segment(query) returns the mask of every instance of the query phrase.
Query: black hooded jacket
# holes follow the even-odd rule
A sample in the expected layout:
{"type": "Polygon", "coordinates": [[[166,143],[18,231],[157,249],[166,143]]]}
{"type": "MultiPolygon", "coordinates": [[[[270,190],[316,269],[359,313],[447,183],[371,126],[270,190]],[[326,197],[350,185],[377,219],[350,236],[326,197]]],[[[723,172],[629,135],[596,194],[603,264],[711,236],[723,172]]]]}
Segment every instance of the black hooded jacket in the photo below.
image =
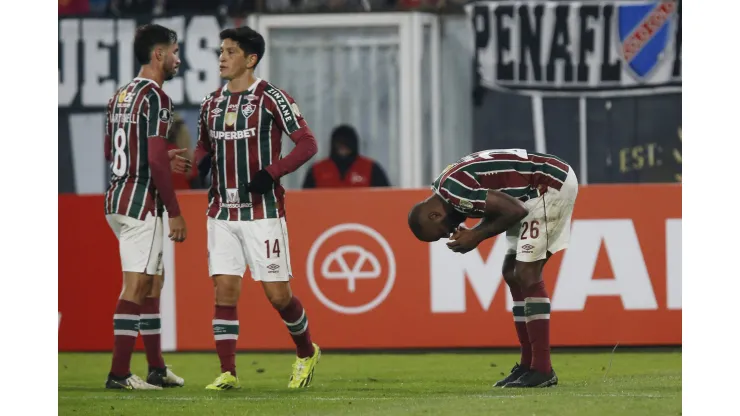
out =
{"type": "MultiPolygon", "coordinates": [[[[334,163],[339,171],[342,178],[344,178],[352,165],[359,155],[359,143],[357,133],[353,127],[346,125],[340,125],[332,131],[331,142],[331,150],[329,159],[334,163]],[[339,143],[343,144],[351,150],[351,154],[344,158],[338,154],[335,145],[339,143]]],[[[370,187],[380,187],[391,186],[384,171],[378,163],[373,160],[370,187]]],[[[316,185],[312,167],[306,175],[302,188],[315,188],[316,185]]]]}

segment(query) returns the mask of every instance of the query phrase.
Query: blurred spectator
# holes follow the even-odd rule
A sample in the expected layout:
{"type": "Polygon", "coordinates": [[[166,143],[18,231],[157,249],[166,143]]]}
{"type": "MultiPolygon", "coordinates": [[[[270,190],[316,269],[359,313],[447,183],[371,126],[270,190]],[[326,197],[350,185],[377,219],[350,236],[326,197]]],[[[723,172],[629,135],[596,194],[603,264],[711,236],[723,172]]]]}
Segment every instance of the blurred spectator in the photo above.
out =
{"type": "Polygon", "coordinates": [[[166,1],[164,0],[110,0],[109,9],[109,13],[117,16],[128,15],[148,14],[158,16],[164,13],[166,1]]]}
{"type": "MultiPolygon", "coordinates": [[[[233,0],[209,0],[205,1],[201,0],[167,0],[165,8],[168,14],[178,14],[182,13],[187,14],[199,14],[203,15],[210,14],[225,14],[230,3],[237,3],[233,0]]],[[[251,2],[257,1],[256,0],[252,0],[251,2]]]]}
{"type": "Polygon", "coordinates": [[[315,163],[305,177],[303,188],[335,188],[358,187],[376,187],[391,186],[384,171],[378,163],[371,159],[360,155],[358,150],[359,146],[357,133],[353,127],[348,125],[340,125],[333,130],[331,137],[331,146],[330,157],[315,163]]]}
{"type": "Polygon", "coordinates": [[[94,15],[104,15],[107,11],[110,0],[89,0],[90,8],[90,13],[94,15]]]}
{"type": "Polygon", "coordinates": [[[149,15],[160,16],[164,14],[172,15],[181,14],[199,14],[203,15],[214,14],[237,16],[257,12],[319,12],[326,11],[349,12],[362,12],[390,10],[398,9],[405,10],[420,9],[424,10],[439,9],[449,6],[460,6],[468,0],[59,0],[59,15],[78,15],[91,14],[98,15],[107,14],[115,16],[149,15]]]}
{"type": "Polygon", "coordinates": [[[81,15],[89,13],[90,7],[89,0],[58,0],[58,15],[81,15]]]}

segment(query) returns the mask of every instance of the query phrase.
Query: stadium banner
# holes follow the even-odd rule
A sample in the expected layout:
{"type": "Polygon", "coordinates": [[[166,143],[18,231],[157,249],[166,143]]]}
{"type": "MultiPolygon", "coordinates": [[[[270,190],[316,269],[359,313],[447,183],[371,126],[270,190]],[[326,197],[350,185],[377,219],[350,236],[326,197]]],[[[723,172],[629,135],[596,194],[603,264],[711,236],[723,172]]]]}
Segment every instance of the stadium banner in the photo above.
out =
{"type": "Polygon", "coordinates": [[[595,96],[636,95],[681,92],[681,9],[679,0],[591,1],[472,1],[465,7],[474,29],[474,59],[481,86],[492,89],[548,96],[595,96]]]}
{"type": "Polygon", "coordinates": [[[504,148],[525,148],[556,155],[570,162],[582,184],[613,183],[668,183],[681,181],[682,57],[682,3],[677,0],[561,0],[555,1],[502,0],[498,1],[474,1],[465,6],[471,27],[470,56],[473,63],[473,149],[504,148]]]}
{"type": "MultiPolygon", "coordinates": [[[[486,241],[475,251],[462,256],[447,250],[444,240],[430,245],[418,242],[408,230],[406,218],[409,207],[430,194],[425,190],[312,190],[287,193],[288,224],[294,292],[306,307],[313,339],[325,348],[352,349],[486,347],[512,347],[518,345],[511,313],[511,300],[500,272],[506,247],[504,237],[486,241]]],[[[553,256],[545,268],[545,281],[552,299],[551,338],[553,346],[680,345],[682,337],[681,284],[681,184],[653,185],[595,185],[582,187],[576,204],[570,248],[553,256]]],[[[112,347],[111,318],[121,282],[117,243],[102,214],[103,196],[59,195],[59,302],[60,308],[59,351],[108,350],[112,347]]],[[[205,192],[179,193],[180,206],[188,224],[188,240],[174,248],[174,273],[166,278],[175,280],[176,350],[212,350],[213,289],[207,271],[205,192]]],[[[266,299],[260,286],[246,275],[239,307],[240,329],[238,348],[244,350],[290,350],[293,344],[281,320],[266,299]]]]}

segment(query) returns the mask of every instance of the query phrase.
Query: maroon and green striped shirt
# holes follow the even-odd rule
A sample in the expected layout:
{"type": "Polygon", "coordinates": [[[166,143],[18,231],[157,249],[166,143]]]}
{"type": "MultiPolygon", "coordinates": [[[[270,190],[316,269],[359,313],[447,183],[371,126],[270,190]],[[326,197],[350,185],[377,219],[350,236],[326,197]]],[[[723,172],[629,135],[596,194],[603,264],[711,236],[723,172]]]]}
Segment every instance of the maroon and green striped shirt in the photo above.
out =
{"type": "Polygon", "coordinates": [[[172,103],[168,96],[155,81],[137,77],[127,84],[118,89],[108,103],[105,126],[106,154],[110,161],[111,174],[110,183],[105,195],[105,213],[126,215],[138,219],[144,219],[149,213],[159,215],[164,211],[152,179],[148,161],[148,139],[152,137],[167,137],[172,121],[172,103]]]}
{"type": "Polygon", "coordinates": [[[230,93],[226,86],[208,95],[201,105],[198,129],[198,147],[212,154],[211,175],[212,183],[209,194],[208,216],[217,219],[233,221],[246,221],[267,218],[279,218],[285,215],[284,197],[285,191],[277,179],[272,191],[264,195],[246,192],[241,184],[248,184],[256,172],[269,166],[281,158],[282,134],[290,135],[307,125],[292,97],[266,81],[259,79],[248,90],[241,93],[230,93]]]}
{"type": "Polygon", "coordinates": [[[549,187],[560,190],[571,168],[567,163],[553,155],[529,152],[523,149],[494,149],[474,153],[463,158],[445,169],[432,184],[432,190],[459,211],[471,217],[480,217],[484,214],[486,196],[489,189],[502,192],[522,201],[537,197],[549,187]]]}

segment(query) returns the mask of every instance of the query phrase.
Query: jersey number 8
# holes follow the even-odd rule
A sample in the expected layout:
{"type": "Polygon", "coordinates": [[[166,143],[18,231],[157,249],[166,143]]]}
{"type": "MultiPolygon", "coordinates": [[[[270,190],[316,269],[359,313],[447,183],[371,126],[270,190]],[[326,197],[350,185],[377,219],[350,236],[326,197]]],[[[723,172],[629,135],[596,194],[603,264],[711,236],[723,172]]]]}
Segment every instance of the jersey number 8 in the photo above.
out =
{"type": "Polygon", "coordinates": [[[125,150],[126,150],[126,134],[124,128],[119,128],[116,132],[113,139],[114,153],[112,167],[112,172],[117,176],[122,177],[127,171],[127,158],[125,150]]]}

